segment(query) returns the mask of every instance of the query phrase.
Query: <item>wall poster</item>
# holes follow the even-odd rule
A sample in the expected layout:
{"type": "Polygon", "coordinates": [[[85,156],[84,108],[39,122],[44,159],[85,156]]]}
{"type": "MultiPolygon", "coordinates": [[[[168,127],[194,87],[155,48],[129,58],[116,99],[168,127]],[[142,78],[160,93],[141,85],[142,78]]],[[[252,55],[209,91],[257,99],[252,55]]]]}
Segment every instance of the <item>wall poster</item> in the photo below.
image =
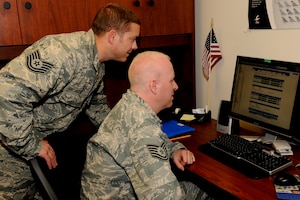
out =
{"type": "Polygon", "coordinates": [[[249,29],[296,29],[300,28],[300,0],[249,0],[248,18],[249,22],[249,29]]]}

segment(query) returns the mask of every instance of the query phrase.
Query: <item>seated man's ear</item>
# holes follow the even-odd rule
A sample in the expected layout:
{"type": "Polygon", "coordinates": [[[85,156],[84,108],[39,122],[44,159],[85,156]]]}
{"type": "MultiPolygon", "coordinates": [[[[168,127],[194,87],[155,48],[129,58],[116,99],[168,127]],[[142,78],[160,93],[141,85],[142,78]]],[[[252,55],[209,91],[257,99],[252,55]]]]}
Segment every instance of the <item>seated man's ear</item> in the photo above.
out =
{"type": "Polygon", "coordinates": [[[149,83],[149,88],[151,92],[155,95],[157,94],[157,81],[155,80],[150,80],[149,83]]]}

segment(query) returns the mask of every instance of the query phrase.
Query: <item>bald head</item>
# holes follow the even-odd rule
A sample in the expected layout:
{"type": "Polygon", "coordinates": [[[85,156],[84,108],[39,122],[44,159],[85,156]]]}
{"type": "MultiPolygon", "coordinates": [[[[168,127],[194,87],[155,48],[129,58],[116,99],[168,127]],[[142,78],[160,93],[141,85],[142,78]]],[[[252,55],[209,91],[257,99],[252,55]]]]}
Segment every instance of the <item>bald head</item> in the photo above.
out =
{"type": "Polygon", "coordinates": [[[128,75],[131,88],[131,90],[138,92],[139,92],[147,87],[147,83],[152,79],[159,79],[161,76],[161,71],[169,65],[165,65],[166,63],[170,65],[170,57],[162,53],[154,51],[146,51],[137,55],[133,60],[129,68],[128,75]]]}
{"type": "Polygon", "coordinates": [[[172,64],[170,60],[170,57],[165,54],[159,52],[153,51],[146,51],[137,55],[133,60],[129,68],[128,74],[130,85],[130,89],[137,94],[142,98],[157,112],[158,112],[164,108],[172,106],[174,91],[178,89],[178,87],[174,79],[175,76],[172,64]],[[164,102],[164,96],[168,95],[164,102]]]}

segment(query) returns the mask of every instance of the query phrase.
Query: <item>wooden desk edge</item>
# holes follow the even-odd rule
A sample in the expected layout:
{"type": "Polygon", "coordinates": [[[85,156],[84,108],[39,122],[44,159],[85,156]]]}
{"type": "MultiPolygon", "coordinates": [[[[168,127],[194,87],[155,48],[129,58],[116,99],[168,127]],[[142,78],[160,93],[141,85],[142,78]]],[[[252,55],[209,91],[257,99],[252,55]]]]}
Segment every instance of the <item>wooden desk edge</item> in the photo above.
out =
{"type": "MultiPolygon", "coordinates": [[[[202,125],[192,124],[188,124],[196,129],[196,131],[192,133],[190,138],[179,141],[183,143],[186,147],[194,153],[196,158],[196,162],[192,165],[187,167],[189,171],[211,183],[217,187],[227,192],[240,199],[277,199],[275,190],[273,182],[273,176],[271,176],[261,179],[256,180],[248,177],[210,157],[199,151],[198,150],[198,146],[206,143],[210,140],[216,137],[221,134],[216,132],[216,120],[210,120],[212,121],[202,125]]],[[[300,152],[298,148],[294,153],[294,156],[291,156],[294,165],[281,172],[293,173],[300,175],[300,169],[295,168],[295,166],[299,161],[300,152]]]]}

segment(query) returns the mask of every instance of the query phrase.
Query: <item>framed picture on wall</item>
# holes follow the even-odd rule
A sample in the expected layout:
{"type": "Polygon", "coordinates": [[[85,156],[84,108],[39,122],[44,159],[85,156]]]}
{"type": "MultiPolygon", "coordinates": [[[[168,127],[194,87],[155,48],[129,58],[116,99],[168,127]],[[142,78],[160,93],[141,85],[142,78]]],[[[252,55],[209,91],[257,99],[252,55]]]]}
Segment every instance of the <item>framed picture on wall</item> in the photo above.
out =
{"type": "Polygon", "coordinates": [[[249,29],[296,29],[300,28],[300,0],[249,0],[248,17],[249,25],[249,29]]]}

